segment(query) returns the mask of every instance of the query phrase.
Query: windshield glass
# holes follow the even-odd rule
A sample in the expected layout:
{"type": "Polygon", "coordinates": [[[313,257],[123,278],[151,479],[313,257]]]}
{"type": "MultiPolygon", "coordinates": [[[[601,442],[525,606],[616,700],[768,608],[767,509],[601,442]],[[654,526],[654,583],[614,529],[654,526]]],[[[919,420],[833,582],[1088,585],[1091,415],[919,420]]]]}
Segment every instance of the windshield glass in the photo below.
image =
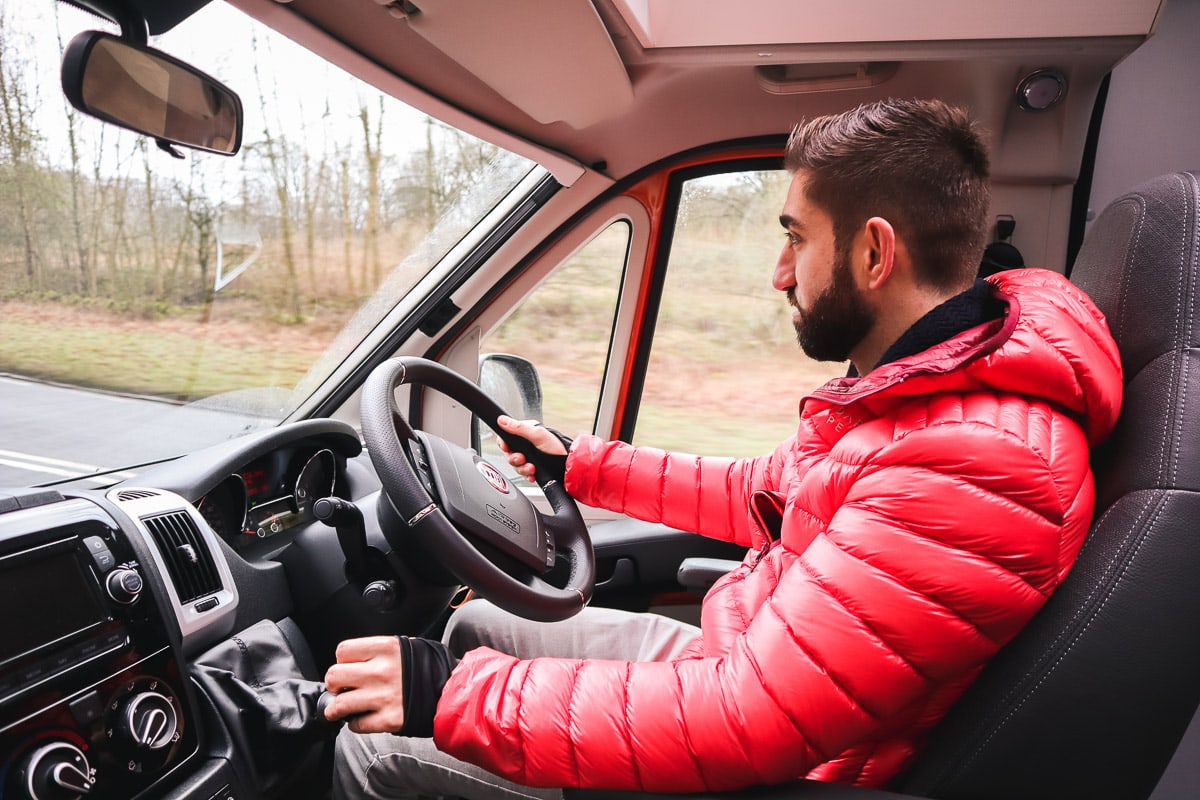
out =
{"type": "Polygon", "coordinates": [[[232,158],[188,151],[177,159],[145,138],[80,114],[66,103],[57,79],[62,48],[80,30],[115,28],[66,4],[39,0],[0,7],[0,410],[0,486],[43,484],[124,469],[94,482],[109,483],[145,464],[281,421],[297,408],[449,250],[535,168],[535,164],[438,122],[344,73],[225,4],[215,3],[150,44],[220,79],[241,96],[246,119],[242,151],[232,158]]]}

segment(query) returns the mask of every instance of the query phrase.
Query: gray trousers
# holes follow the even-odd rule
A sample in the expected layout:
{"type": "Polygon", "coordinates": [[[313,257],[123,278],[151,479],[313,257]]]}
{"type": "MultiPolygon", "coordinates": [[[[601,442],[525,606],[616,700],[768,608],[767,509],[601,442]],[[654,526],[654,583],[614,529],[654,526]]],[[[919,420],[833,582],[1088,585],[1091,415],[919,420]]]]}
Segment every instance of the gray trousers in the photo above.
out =
{"type": "MultiPolygon", "coordinates": [[[[700,634],[698,627],[658,615],[589,607],[571,619],[554,623],[537,623],[510,614],[482,600],[472,600],[451,617],[442,641],[458,656],[475,647],[486,646],[525,659],[541,656],[646,661],[670,660],[700,634]]],[[[383,734],[355,734],[345,727],[337,738],[333,790],[334,800],[401,798],[421,796],[457,796],[475,800],[562,799],[562,789],[532,788],[513,783],[481,768],[439,752],[431,740],[383,734]]]]}

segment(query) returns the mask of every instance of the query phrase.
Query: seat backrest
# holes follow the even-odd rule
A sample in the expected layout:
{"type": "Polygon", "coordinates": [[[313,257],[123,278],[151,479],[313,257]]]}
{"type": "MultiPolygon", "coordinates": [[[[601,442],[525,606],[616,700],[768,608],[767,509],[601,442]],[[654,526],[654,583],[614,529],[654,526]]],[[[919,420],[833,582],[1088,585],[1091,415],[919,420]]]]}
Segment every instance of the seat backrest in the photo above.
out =
{"type": "Polygon", "coordinates": [[[1144,798],[1151,793],[1200,701],[1200,340],[1200,317],[1196,302],[1200,264],[1199,183],[1194,173],[1159,177],[1113,202],[1092,226],[1070,277],[1105,313],[1122,355],[1126,395],[1115,435],[1093,457],[1097,491],[1096,515],[1091,531],[1068,578],[1026,630],[994,659],[980,678],[936,730],[928,748],[897,788],[912,794],[942,798],[1144,798]]]}

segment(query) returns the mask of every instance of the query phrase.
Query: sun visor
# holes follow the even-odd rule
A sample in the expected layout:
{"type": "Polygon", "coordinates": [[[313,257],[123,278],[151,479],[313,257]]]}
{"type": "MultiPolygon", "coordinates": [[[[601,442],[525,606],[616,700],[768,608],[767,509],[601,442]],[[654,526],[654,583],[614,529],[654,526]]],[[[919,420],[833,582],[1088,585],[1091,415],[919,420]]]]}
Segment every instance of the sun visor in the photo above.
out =
{"type": "Polygon", "coordinates": [[[410,28],[538,122],[545,124],[561,122],[578,129],[621,113],[634,98],[630,79],[605,26],[591,3],[548,3],[537,0],[510,0],[501,4],[492,0],[418,0],[410,5],[420,9],[407,17],[410,28]]]}
{"type": "Polygon", "coordinates": [[[1126,0],[1097,7],[1093,0],[1010,0],[1000,3],[971,3],[960,0],[917,0],[905,3],[892,0],[845,0],[830,4],[798,3],[793,0],[745,0],[734,5],[726,0],[612,0],[641,46],[647,50],[723,46],[765,46],[775,43],[812,44],[839,43],[961,41],[1004,39],[1145,36],[1151,31],[1164,0],[1126,0]]]}

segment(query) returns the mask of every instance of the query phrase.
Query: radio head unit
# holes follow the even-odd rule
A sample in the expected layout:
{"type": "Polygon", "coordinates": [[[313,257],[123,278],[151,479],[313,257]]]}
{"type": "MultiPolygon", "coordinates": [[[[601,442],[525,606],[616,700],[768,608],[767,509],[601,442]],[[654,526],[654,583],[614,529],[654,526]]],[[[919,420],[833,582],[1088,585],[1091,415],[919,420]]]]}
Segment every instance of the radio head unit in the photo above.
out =
{"type": "Polygon", "coordinates": [[[112,616],[95,576],[89,574],[79,537],[71,536],[0,557],[0,606],[7,612],[0,616],[0,669],[14,661],[83,638],[99,629],[112,616]]]}
{"type": "Polygon", "coordinates": [[[145,591],[138,555],[113,517],[90,500],[61,498],[41,506],[0,513],[0,655],[0,796],[7,798],[94,797],[127,800],[190,758],[197,750],[197,736],[185,678],[174,655],[163,616],[151,591],[145,591]]]}

